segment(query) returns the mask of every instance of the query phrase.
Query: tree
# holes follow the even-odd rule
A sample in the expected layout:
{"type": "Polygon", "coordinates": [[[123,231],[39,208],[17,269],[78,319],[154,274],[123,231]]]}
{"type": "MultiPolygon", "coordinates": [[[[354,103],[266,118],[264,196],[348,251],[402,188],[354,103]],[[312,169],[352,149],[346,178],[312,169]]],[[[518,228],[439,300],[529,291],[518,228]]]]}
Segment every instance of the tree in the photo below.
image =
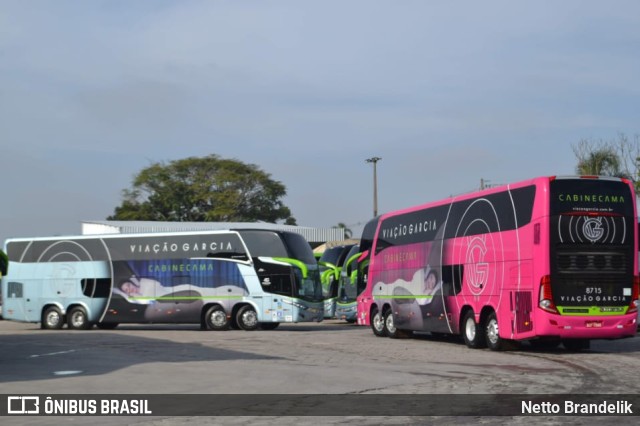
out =
{"type": "Polygon", "coordinates": [[[166,163],[162,162],[152,164],[138,173],[134,178],[132,188],[123,190],[123,202],[107,220],[195,221],[251,222],[260,221],[275,223],[279,220],[285,220],[287,224],[295,225],[296,221],[281,200],[286,194],[285,186],[280,182],[272,180],[270,176],[254,164],[246,164],[236,160],[223,159],[216,155],[210,155],[205,157],[191,157],[166,163]]]}
{"type": "Polygon", "coordinates": [[[9,262],[8,257],[1,249],[0,252],[0,278],[5,275],[7,274],[9,262]]]}
{"type": "Polygon", "coordinates": [[[624,133],[619,133],[617,139],[609,140],[601,140],[583,139],[577,144],[572,146],[575,155],[578,161],[576,168],[577,174],[596,175],[603,175],[621,177],[625,177],[633,180],[636,192],[640,194],[640,135],[635,135],[632,141],[624,133]]]}
{"type": "Polygon", "coordinates": [[[346,239],[347,238],[348,239],[352,237],[352,230],[347,227],[348,226],[343,223],[338,223],[338,224],[332,227],[333,228],[344,229],[344,234],[346,239]]]}
{"type": "Polygon", "coordinates": [[[606,148],[602,148],[588,153],[584,158],[580,159],[576,168],[576,172],[581,175],[595,175],[618,176],[620,173],[620,162],[617,154],[612,149],[606,148]]]}

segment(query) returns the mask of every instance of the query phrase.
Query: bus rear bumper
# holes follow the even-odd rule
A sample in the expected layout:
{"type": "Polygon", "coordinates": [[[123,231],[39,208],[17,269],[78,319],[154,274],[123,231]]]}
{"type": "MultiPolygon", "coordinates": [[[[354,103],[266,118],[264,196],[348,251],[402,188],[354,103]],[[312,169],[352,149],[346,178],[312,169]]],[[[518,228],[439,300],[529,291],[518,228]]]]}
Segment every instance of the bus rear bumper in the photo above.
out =
{"type": "Polygon", "coordinates": [[[537,336],[549,336],[565,338],[600,339],[613,339],[625,337],[630,337],[635,335],[638,327],[637,313],[627,315],[611,317],[586,317],[554,315],[544,315],[538,323],[536,329],[537,336]]]}

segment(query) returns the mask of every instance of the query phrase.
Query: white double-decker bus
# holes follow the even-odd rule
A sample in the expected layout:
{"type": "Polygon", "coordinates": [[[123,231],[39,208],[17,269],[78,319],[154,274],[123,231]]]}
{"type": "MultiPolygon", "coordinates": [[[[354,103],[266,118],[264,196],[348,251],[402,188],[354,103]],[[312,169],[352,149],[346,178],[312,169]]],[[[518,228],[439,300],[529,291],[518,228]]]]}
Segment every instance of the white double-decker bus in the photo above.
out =
{"type": "Polygon", "coordinates": [[[122,323],[195,323],[206,329],[221,330],[236,328],[247,330],[272,329],[283,323],[323,321],[323,299],[317,264],[309,245],[301,235],[284,231],[242,229],[238,230],[39,238],[6,240],[5,248],[10,264],[9,273],[2,278],[3,313],[5,319],[26,322],[40,322],[43,329],[60,329],[66,324],[71,329],[87,329],[95,324],[101,328],[113,328],[122,323]]]}

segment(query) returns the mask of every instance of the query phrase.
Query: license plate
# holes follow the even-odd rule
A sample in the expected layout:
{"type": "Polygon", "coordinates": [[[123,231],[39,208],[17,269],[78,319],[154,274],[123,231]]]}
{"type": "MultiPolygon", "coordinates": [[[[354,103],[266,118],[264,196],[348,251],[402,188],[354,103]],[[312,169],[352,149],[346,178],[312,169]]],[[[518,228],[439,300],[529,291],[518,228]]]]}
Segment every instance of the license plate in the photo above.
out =
{"type": "Polygon", "coordinates": [[[586,323],[586,327],[589,328],[601,328],[602,326],[602,321],[587,321],[586,323]]]}

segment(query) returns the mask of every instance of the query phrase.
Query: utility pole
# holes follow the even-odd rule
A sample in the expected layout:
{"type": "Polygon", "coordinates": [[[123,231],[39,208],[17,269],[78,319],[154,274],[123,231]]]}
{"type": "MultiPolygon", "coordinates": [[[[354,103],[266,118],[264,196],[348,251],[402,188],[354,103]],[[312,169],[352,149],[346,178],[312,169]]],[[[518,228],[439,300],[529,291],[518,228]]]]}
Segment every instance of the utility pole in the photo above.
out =
{"type": "Polygon", "coordinates": [[[372,157],[365,160],[368,163],[373,163],[373,216],[376,217],[378,213],[377,200],[377,162],[383,158],[380,157],[372,157]]]}

